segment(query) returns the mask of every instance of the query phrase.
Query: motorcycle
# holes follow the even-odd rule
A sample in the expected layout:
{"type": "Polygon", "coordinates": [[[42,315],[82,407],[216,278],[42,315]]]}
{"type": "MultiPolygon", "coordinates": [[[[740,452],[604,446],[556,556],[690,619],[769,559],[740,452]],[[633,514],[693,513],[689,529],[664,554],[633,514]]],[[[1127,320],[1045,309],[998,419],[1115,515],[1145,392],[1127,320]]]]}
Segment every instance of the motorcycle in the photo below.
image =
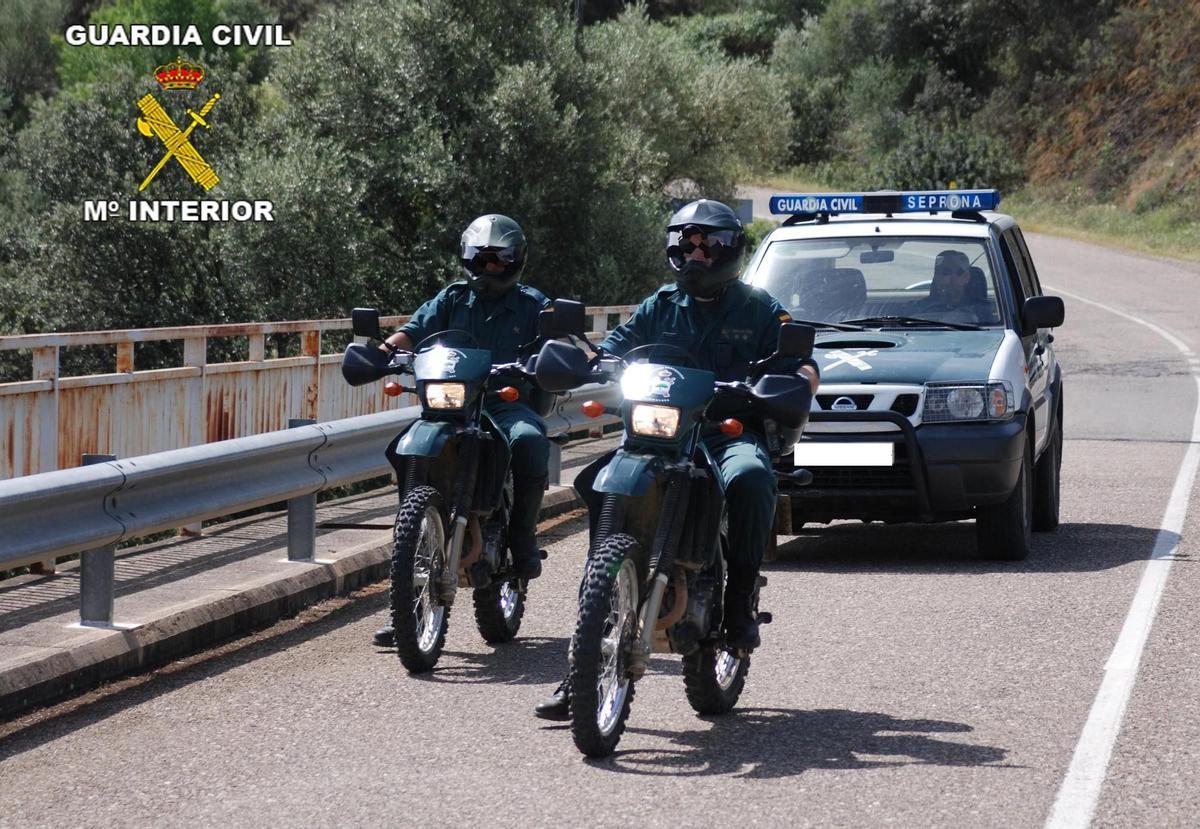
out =
{"type": "MultiPolygon", "coordinates": [[[[645,674],[651,653],[672,652],[683,656],[684,693],[699,714],[722,714],[732,710],[743,691],[751,651],[731,648],[723,638],[723,602],[729,546],[724,488],[713,457],[701,438],[707,424],[717,423],[722,434],[738,437],[746,427],[760,435],[772,456],[790,451],[807,422],[812,394],[806,377],[772,372],[780,364],[811,356],[815,330],[807,325],[784,324],[776,353],[754,365],[746,382],[720,382],[712,372],[697,368],[693,356],[672,345],[649,345],[633,349],[622,358],[602,356],[590,362],[579,347],[559,341],[545,343],[537,357],[536,374],[540,386],[550,391],[565,391],[588,382],[619,380],[624,398],[620,408],[625,430],[620,447],[581,470],[574,485],[589,507],[592,539],[582,584],[570,660],[571,731],[577,748],[588,757],[607,756],[616,748],[628,718],[636,682],[645,674]],[[653,355],[665,351],[674,365],[653,355]]],[[[758,611],[758,590],[767,581],[760,577],[754,591],[753,608],[760,624],[771,621],[768,613],[758,611]]],[[[589,401],[583,410],[594,417],[609,410],[589,401]]]]}
{"type": "MultiPolygon", "coordinates": [[[[512,640],[518,633],[525,609],[527,580],[516,577],[506,537],[513,497],[509,445],[483,408],[487,389],[508,379],[529,388],[532,407],[544,417],[553,402],[553,395],[536,388],[534,349],[549,338],[584,332],[585,320],[583,304],[558,299],[539,316],[538,338],[522,349],[526,360],[493,365],[491,354],[467,331],[449,330],[430,334],[409,353],[387,343],[380,331],[378,311],[368,308],[353,309],[353,333],[367,343],[350,343],[343,356],[342,373],[349,385],[360,386],[393,375],[412,377],[412,387],[391,380],[383,391],[393,396],[406,392],[418,394],[422,416],[397,435],[385,450],[399,486],[400,504],[395,524],[391,574],[391,617],[399,659],[411,674],[432,671],[443,650],[450,613],[459,588],[471,588],[476,625],[485,642],[496,644],[512,640]]],[[[500,400],[515,402],[522,392],[512,384],[497,390],[500,400]]]]}

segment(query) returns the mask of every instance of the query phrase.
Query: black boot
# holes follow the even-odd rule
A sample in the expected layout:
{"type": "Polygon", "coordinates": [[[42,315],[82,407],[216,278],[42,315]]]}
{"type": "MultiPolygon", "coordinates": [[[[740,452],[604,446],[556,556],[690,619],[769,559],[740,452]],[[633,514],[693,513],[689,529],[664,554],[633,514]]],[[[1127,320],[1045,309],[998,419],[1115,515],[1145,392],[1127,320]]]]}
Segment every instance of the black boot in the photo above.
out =
{"type": "Polygon", "coordinates": [[[375,632],[373,639],[373,643],[378,647],[392,647],[395,645],[394,638],[394,628],[390,625],[386,625],[375,632]]]}
{"type": "Polygon", "coordinates": [[[570,700],[569,679],[564,679],[550,696],[538,704],[535,708],[535,716],[543,719],[561,721],[569,720],[570,706],[570,700]]]}
{"type": "Polygon", "coordinates": [[[724,624],[726,636],[726,643],[729,648],[749,650],[759,647],[761,643],[758,624],[754,608],[754,580],[752,579],[748,588],[741,582],[730,581],[725,590],[724,624]]]}
{"type": "Polygon", "coordinates": [[[514,475],[513,502],[508,532],[508,545],[512,555],[515,573],[520,578],[531,580],[541,575],[541,556],[536,537],[537,526],[541,504],[547,481],[547,477],[531,478],[514,475]]]}

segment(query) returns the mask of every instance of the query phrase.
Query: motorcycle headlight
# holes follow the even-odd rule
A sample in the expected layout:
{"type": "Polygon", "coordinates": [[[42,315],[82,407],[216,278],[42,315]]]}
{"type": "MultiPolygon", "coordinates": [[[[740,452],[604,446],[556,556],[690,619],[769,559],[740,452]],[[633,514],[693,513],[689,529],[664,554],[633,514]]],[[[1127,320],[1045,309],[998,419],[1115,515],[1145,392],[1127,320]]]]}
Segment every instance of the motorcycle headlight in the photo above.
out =
{"type": "Polygon", "coordinates": [[[632,430],[635,434],[646,437],[667,438],[673,438],[678,430],[681,412],[679,408],[671,406],[644,404],[635,404],[631,412],[632,430]]]}
{"type": "Polygon", "coordinates": [[[425,396],[428,407],[432,409],[461,409],[466,404],[466,384],[456,382],[441,382],[435,383],[431,382],[425,385],[425,396]]]}
{"type": "Polygon", "coordinates": [[[997,381],[989,383],[969,384],[957,384],[941,386],[927,386],[921,421],[930,423],[943,422],[993,420],[1006,420],[1012,417],[1014,410],[1011,390],[1007,382],[997,381]]]}

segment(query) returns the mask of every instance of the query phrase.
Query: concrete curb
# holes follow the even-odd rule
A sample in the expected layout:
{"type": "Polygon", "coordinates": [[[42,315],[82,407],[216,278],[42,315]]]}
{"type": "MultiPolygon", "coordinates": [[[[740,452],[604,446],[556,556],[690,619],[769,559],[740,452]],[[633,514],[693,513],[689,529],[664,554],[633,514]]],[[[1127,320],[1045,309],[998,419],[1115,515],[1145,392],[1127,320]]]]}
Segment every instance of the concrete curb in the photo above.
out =
{"type": "MultiPolygon", "coordinates": [[[[23,659],[15,660],[0,673],[0,719],[8,719],[30,708],[91,689],[108,680],[151,669],[242,633],[293,615],[316,602],[352,591],[388,576],[391,543],[376,539],[346,550],[336,561],[304,566],[303,570],[283,575],[262,577],[246,582],[222,596],[172,606],[133,629],[80,629],[80,636],[61,647],[45,647],[23,659]]],[[[544,499],[541,514],[542,521],[584,505],[571,487],[551,487],[544,499]]]]}

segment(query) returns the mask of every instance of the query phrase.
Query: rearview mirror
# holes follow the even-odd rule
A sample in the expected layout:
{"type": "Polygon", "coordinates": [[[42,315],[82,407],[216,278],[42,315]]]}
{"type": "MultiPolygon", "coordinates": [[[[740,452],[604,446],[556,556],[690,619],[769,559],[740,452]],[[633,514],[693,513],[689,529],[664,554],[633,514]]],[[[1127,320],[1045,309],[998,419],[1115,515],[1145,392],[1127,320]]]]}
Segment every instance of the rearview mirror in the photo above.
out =
{"type": "Polygon", "coordinates": [[[1043,296],[1026,298],[1022,310],[1022,317],[1024,324],[1024,334],[1029,335],[1042,328],[1053,328],[1062,325],[1065,317],[1065,309],[1061,297],[1043,296]]]}
{"type": "Polygon", "coordinates": [[[583,303],[566,299],[555,299],[550,308],[544,310],[539,314],[538,323],[539,337],[553,339],[572,335],[581,336],[586,333],[586,307],[583,303]]]}
{"type": "Polygon", "coordinates": [[[797,323],[785,323],[780,330],[777,352],[780,356],[807,359],[811,357],[813,351],[816,331],[813,326],[797,323]]]}
{"type": "Polygon", "coordinates": [[[383,337],[380,329],[379,314],[375,308],[353,308],[352,313],[352,328],[355,336],[383,341],[383,337]]]}
{"type": "Polygon", "coordinates": [[[895,255],[894,250],[874,250],[863,252],[859,258],[861,264],[873,264],[886,263],[894,261],[895,255]]]}
{"type": "Polygon", "coordinates": [[[587,357],[581,349],[573,345],[552,339],[545,343],[537,356],[535,364],[535,375],[538,385],[547,392],[561,392],[576,388],[590,380],[591,373],[587,357]]]}

